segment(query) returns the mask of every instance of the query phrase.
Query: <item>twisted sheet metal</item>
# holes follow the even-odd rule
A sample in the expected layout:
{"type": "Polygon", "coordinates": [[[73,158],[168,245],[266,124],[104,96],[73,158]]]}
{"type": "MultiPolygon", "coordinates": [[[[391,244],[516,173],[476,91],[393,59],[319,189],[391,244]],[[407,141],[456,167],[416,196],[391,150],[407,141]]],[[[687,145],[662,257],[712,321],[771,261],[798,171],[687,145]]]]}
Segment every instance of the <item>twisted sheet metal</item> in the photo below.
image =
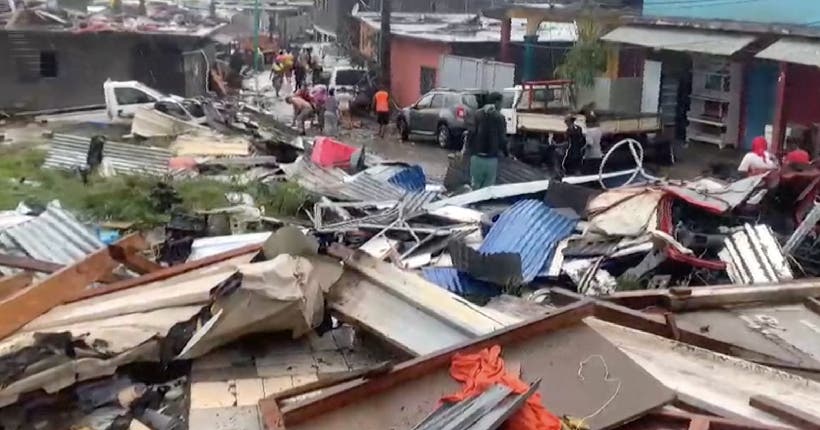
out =
{"type": "Polygon", "coordinates": [[[0,232],[0,252],[11,255],[28,257],[44,261],[61,264],[70,264],[105,246],[89,227],[82,224],[70,212],[50,204],[46,210],[36,218],[0,232]]]}
{"type": "Polygon", "coordinates": [[[351,176],[337,168],[323,168],[303,158],[293,163],[280,165],[289,180],[294,181],[310,192],[339,200],[356,201],[381,201],[398,200],[405,194],[404,190],[385,181],[380,181],[364,172],[351,176]]]}
{"type": "Polygon", "coordinates": [[[571,234],[577,222],[576,218],[549,207],[541,201],[535,200],[526,200],[518,202],[502,213],[487,235],[478,251],[483,254],[508,253],[518,253],[521,257],[523,282],[530,282],[541,272],[545,265],[551,258],[558,243],[571,234]]]}
{"type": "MultiPolygon", "coordinates": [[[[169,160],[174,155],[171,151],[163,148],[151,147],[107,141],[104,146],[103,153],[104,159],[117,173],[133,175],[143,174],[161,176],[168,173],[169,160]]],[[[71,170],[75,170],[85,166],[91,138],[62,134],[55,134],[51,141],[51,147],[43,166],[47,168],[71,170]]]]}

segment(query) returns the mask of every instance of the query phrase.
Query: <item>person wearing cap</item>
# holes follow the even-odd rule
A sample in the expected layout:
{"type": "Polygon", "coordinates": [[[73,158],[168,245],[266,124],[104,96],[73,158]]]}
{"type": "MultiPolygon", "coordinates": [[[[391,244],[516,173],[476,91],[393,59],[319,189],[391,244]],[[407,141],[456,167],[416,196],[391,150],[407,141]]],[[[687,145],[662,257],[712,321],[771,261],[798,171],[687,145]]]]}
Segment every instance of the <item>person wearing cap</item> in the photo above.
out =
{"type": "Polygon", "coordinates": [[[469,156],[470,165],[471,188],[475,190],[495,185],[497,177],[499,153],[508,156],[506,136],[506,120],[499,110],[503,96],[496,91],[487,96],[487,103],[475,113],[474,131],[473,136],[468,140],[464,150],[464,155],[469,156]]]}
{"type": "Polygon", "coordinates": [[[567,143],[568,143],[562,164],[562,169],[565,174],[580,174],[584,155],[584,151],[586,144],[586,139],[583,130],[575,122],[575,118],[572,114],[565,118],[565,123],[567,127],[566,134],[567,143]]]}
{"type": "Polygon", "coordinates": [[[768,143],[764,136],[758,136],[752,140],[752,150],[743,157],[738,167],[738,172],[746,174],[748,176],[753,176],[773,170],[777,168],[777,162],[772,154],[768,150],[768,143]]]}

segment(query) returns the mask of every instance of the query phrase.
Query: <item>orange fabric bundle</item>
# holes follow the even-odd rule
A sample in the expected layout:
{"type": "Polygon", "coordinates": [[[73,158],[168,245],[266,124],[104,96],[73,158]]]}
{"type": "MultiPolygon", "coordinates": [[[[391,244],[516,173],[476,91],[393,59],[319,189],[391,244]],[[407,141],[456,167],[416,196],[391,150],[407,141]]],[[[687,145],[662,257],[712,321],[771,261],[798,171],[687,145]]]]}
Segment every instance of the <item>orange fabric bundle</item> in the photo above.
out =
{"type": "MultiPolygon", "coordinates": [[[[517,376],[506,373],[504,361],[501,357],[501,347],[496,345],[474,354],[455,354],[451,362],[450,374],[456,380],[464,384],[461,391],[445,397],[441,400],[452,403],[461,401],[483,392],[498,382],[510,388],[515,394],[523,394],[529,389],[529,385],[524,382],[517,376]]],[[[542,404],[540,393],[535,393],[529,398],[524,406],[512,417],[507,421],[505,428],[511,430],[561,430],[561,421],[549,412],[542,404]]]]}

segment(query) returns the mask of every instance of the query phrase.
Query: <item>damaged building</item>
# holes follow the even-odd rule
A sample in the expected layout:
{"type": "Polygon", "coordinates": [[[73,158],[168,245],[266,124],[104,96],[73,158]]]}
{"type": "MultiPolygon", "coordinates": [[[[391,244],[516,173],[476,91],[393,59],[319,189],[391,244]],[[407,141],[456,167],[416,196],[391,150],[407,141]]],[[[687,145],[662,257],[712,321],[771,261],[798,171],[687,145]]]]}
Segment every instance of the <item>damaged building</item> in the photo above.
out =
{"type": "Polygon", "coordinates": [[[170,29],[152,25],[127,29],[92,23],[75,24],[50,13],[36,13],[32,11],[19,11],[30,13],[32,19],[7,23],[5,29],[0,29],[0,53],[9,60],[0,62],[0,110],[8,112],[38,111],[102,105],[104,101],[102,86],[106,80],[137,80],[166,93],[195,97],[205,93],[209,68],[215,56],[215,43],[209,36],[218,30],[218,26],[177,27],[170,29]]]}

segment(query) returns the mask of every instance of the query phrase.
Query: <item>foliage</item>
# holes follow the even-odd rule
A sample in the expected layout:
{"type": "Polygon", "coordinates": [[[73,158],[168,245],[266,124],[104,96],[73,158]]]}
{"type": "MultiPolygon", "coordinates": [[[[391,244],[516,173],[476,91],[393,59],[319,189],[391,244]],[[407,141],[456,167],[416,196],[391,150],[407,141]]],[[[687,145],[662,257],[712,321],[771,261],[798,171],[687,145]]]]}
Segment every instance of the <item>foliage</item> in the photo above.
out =
{"type": "Polygon", "coordinates": [[[577,33],[577,42],[568,52],[562,64],[557,67],[556,75],[563,79],[573,80],[578,86],[593,86],[595,77],[606,70],[608,49],[600,39],[604,31],[603,27],[591,17],[583,17],[576,21],[577,33]]]}
{"type": "MultiPolygon", "coordinates": [[[[168,221],[168,215],[158,209],[151,193],[162,179],[148,176],[127,176],[123,175],[107,178],[93,176],[86,185],[77,174],[41,168],[46,155],[44,150],[25,148],[12,148],[0,152],[0,182],[7,183],[0,188],[0,210],[14,209],[21,201],[31,205],[44,205],[53,200],[59,200],[63,206],[96,220],[130,221],[142,226],[150,226],[162,224],[168,221]]],[[[241,192],[250,194],[259,206],[264,206],[266,214],[294,216],[308,201],[308,194],[295,184],[277,184],[271,187],[260,183],[232,184],[205,178],[197,178],[170,183],[182,199],[182,208],[190,211],[211,209],[228,206],[225,194],[229,192],[241,192]]]]}

